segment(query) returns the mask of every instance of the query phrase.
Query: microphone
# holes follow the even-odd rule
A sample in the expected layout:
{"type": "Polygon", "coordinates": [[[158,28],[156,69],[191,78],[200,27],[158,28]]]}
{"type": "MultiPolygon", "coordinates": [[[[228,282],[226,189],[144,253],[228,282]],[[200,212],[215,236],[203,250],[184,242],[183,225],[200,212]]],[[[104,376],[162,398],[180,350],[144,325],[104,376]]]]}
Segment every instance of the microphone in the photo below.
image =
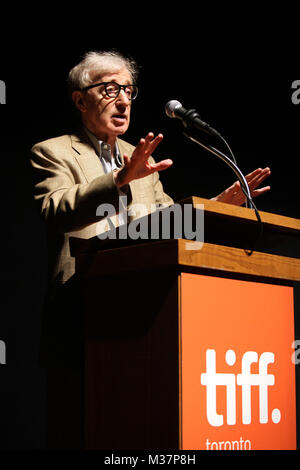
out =
{"type": "Polygon", "coordinates": [[[183,121],[183,125],[188,128],[195,128],[201,131],[203,131],[210,135],[220,137],[219,131],[217,131],[208,124],[201,120],[199,113],[194,109],[186,110],[179,101],[175,100],[170,100],[165,106],[165,111],[168,117],[181,119],[183,121]]]}

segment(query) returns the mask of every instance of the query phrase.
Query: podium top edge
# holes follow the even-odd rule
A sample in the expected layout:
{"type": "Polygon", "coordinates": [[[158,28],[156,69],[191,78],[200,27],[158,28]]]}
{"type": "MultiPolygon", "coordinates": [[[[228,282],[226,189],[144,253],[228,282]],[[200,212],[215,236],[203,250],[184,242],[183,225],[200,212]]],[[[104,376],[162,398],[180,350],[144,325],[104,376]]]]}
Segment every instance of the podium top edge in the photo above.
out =
{"type": "Polygon", "coordinates": [[[206,243],[202,244],[196,241],[188,241],[184,239],[173,239],[131,246],[90,253],[83,253],[77,258],[76,271],[79,279],[88,281],[93,279],[132,272],[142,272],[150,270],[173,269],[184,272],[190,269],[196,270],[198,274],[209,271],[222,277],[226,273],[251,276],[253,280],[260,278],[278,280],[282,282],[300,281],[300,260],[283,256],[257,252],[253,252],[251,256],[247,255],[243,249],[206,243]],[[120,256],[123,262],[120,263],[120,256]]]}
{"type": "MultiPolygon", "coordinates": [[[[199,205],[204,205],[204,211],[213,215],[216,215],[230,217],[251,221],[257,221],[254,210],[249,208],[221,202],[210,199],[207,199],[196,196],[191,196],[177,202],[180,204],[191,204],[196,210],[199,205]]],[[[261,219],[264,224],[269,225],[283,229],[295,231],[299,231],[300,236],[300,219],[293,218],[269,212],[261,211],[258,209],[261,219]]]]}
{"type": "MultiPolygon", "coordinates": [[[[236,221],[243,226],[252,225],[257,223],[257,218],[254,210],[247,208],[203,198],[195,196],[191,196],[179,201],[161,211],[167,211],[177,204],[182,206],[187,205],[192,205],[193,210],[204,209],[204,216],[211,220],[220,222],[219,227],[226,221],[227,228],[230,223],[236,221]]],[[[272,233],[296,237],[300,237],[300,219],[291,218],[286,216],[260,211],[259,212],[264,227],[272,233]]],[[[100,240],[97,236],[87,239],[83,238],[79,238],[74,235],[69,238],[71,255],[75,257],[81,253],[89,251],[96,251],[100,249],[106,249],[113,248],[116,243],[123,245],[129,244],[125,239],[124,243],[117,238],[117,240],[100,240]]],[[[143,217],[151,217],[151,213],[143,217]]]]}

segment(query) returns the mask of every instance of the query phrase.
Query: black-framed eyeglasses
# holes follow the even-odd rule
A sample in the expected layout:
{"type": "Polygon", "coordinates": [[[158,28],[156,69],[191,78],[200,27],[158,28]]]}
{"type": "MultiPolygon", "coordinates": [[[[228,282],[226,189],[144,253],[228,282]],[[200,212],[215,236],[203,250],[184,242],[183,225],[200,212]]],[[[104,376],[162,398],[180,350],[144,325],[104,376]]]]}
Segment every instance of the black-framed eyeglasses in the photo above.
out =
{"type": "Polygon", "coordinates": [[[122,91],[123,89],[126,95],[129,100],[134,100],[137,96],[138,92],[138,88],[137,86],[133,84],[125,85],[121,85],[115,82],[102,82],[100,83],[94,84],[80,89],[80,91],[85,91],[95,87],[103,87],[106,95],[111,98],[117,98],[122,88],[122,91]]]}

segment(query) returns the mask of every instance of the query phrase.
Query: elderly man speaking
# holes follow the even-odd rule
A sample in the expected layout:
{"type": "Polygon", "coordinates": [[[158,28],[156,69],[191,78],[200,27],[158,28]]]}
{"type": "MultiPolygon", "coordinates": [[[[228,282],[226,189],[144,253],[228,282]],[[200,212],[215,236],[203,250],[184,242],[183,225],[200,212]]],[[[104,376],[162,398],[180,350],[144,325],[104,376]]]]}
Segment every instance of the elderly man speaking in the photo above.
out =
{"type": "MultiPolygon", "coordinates": [[[[170,205],[174,202],[164,191],[159,178],[159,171],[168,169],[172,164],[170,158],[156,163],[151,155],[163,139],[161,133],[156,136],[151,133],[141,139],[135,147],[119,138],[127,131],[130,121],[131,103],[137,96],[137,65],[117,52],[90,52],[69,72],[69,85],[73,102],[81,114],[81,128],[76,134],[59,136],[37,144],[32,148],[31,161],[34,172],[34,197],[39,205],[41,214],[47,223],[49,250],[49,290],[46,297],[41,344],[41,364],[47,367],[48,401],[48,446],[56,448],[82,447],[82,416],[78,412],[82,407],[82,385],[83,331],[79,289],[76,282],[74,258],[70,257],[69,236],[90,238],[109,229],[108,219],[97,216],[97,208],[102,204],[111,204],[116,210],[112,221],[116,226],[123,223],[130,204],[150,208],[170,205]],[[119,204],[126,198],[127,206],[119,204]]],[[[270,187],[256,189],[271,171],[267,168],[254,170],[247,178],[253,196],[266,192],[270,187]]],[[[214,199],[239,205],[244,202],[244,196],[237,182],[214,199]]],[[[105,292],[100,292],[97,308],[106,316],[112,299],[105,299],[105,292]]],[[[116,294],[120,286],[116,285],[116,294]]]]}
{"type": "MultiPolygon", "coordinates": [[[[58,286],[68,280],[74,273],[74,262],[69,253],[69,236],[88,238],[95,236],[97,230],[105,231],[110,227],[104,219],[99,228],[99,218],[96,214],[97,207],[103,203],[112,204],[119,211],[119,196],[126,194],[128,203],[140,203],[149,208],[154,205],[170,205],[173,201],[164,191],[157,172],[168,169],[172,165],[172,161],[168,159],[156,163],[151,155],[164,137],[161,133],[155,137],[152,132],[140,140],[136,148],[118,137],[126,133],[130,123],[131,103],[137,96],[137,66],[133,60],[123,57],[119,52],[88,52],[80,63],[69,72],[69,84],[73,102],[81,114],[82,127],[78,134],[60,136],[35,145],[32,150],[31,162],[36,175],[35,198],[39,203],[42,215],[48,223],[52,256],[50,260],[51,279],[58,286]]],[[[246,176],[253,196],[260,194],[268,190],[268,186],[260,189],[256,189],[270,173],[269,168],[257,170],[246,176]]],[[[213,199],[234,204],[242,204],[245,199],[238,182],[213,199]]],[[[122,213],[113,220],[114,225],[122,224],[122,213]]]]}

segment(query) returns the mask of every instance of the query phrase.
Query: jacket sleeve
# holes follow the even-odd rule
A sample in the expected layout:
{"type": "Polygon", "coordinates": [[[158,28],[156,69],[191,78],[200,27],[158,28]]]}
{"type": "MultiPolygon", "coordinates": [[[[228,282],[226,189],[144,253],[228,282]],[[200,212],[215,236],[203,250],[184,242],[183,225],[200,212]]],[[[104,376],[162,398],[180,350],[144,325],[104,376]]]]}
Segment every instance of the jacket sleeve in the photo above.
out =
{"type": "Polygon", "coordinates": [[[111,204],[118,213],[119,205],[119,193],[114,181],[113,173],[108,173],[97,177],[89,183],[77,183],[78,179],[75,175],[79,168],[75,168],[75,161],[73,164],[65,159],[60,157],[52,150],[50,146],[44,143],[35,145],[31,150],[31,164],[33,169],[34,185],[34,197],[39,205],[40,211],[46,222],[59,232],[68,232],[81,229],[88,225],[99,221],[99,216],[96,216],[97,207],[102,203],[111,204]]]}

